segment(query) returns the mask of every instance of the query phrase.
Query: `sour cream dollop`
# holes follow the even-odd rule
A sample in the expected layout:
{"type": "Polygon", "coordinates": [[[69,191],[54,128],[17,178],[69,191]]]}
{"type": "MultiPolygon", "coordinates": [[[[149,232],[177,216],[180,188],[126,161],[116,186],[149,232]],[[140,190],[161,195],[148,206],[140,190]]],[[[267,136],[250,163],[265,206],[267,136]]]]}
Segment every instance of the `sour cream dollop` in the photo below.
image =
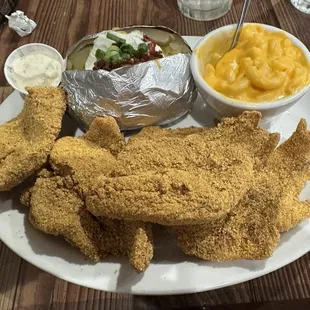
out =
{"type": "MultiPolygon", "coordinates": [[[[109,47],[116,42],[107,38],[107,34],[108,32],[116,36],[125,40],[126,40],[126,44],[127,44],[131,45],[134,49],[138,49],[139,44],[144,43],[145,43],[144,37],[144,33],[138,30],[135,30],[129,33],[119,32],[108,30],[110,31],[104,31],[98,34],[97,38],[95,39],[93,47],[91,51],[85,64],[85,69],[88,70],[93,70],[93,68],[97,60],[96,56],[95,56],[97,49],[99,49],[105,52],[106,52],[109,47]]],[[[157,44],[154,49],[159,52],[162,51],[160,47],[157,44]]]]}
{"type": "Polygon", "coordinates": [[[24,90],[28,86],[39,86],[44,85],[48,86],[55,85],[59,79],[61,75],[62,71],[62,65],[59,60],[56,59],[49,55],[45,54],[41,52],[35,52],[22,56],[14,60],[11,66],[12,68],[12,76],[17,87],[24,90]]]}

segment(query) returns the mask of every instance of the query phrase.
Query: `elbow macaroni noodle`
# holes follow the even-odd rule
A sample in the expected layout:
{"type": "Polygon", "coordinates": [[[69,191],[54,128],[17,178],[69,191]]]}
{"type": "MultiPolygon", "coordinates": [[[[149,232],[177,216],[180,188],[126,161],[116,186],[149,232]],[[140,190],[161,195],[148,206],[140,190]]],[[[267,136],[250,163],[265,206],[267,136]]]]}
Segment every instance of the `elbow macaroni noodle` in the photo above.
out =
{"type": "MultiPolygon", "coordinates": [[[[205,67],[204,79],[212,88],[228,97],[247,102],[264,102],[277,100],[293,94],[310,83],[310,66],[302,50],[293,44],[291,40],[282,32],[270,32],[266,30],[260,25],[247,25],[243,28],[237,47],[225,54],[214,67],[211,60],[205,67]]],[[[215,50],[212,57],[213,62],[221,57],[215,50]]]]}

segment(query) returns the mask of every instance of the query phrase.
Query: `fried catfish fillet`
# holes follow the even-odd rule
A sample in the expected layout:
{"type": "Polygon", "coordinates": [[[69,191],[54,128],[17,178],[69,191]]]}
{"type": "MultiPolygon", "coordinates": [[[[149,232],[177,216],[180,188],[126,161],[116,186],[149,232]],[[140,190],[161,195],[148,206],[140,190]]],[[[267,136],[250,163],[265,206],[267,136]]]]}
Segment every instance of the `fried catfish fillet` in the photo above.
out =
{"type": "Polygon", "coordinates": [[[241,202],[224,218],[209,224],[174,227],[169,228],[176,236],[178,246],[187,254],[195,256],[206,260],[217,261],[221,261],[245,259],[263,259],[271,256],[280,239],[280,234],[276,226],[277,205],[272,194],[272,189],[266,188],[262,185],[251,188],[245,195],[241,202]]]}
{"type": "Polygon", "coordinates": [[[38,178],[28,197],[28,203],[30,207],[30,220],[34,227],[48,234],[63,236],[70,244],[79,248],[81,252],[96,262],[106,258],[111,255],[115,256],[128,255],[131,265],[139,272],[144,271],[148,266],[153,254],[153,250],[150,242],[151,238],[151,234],[150,227],[138,222],[133,222],[129,224],[122,221],[101,218],[97,219],[92,216],[85,208],[84,201],[74,189],[74,183],[70,177],[48,176],[45,175],[38,178]]]}
{"type": "Polygon", "coordinates": [[[110,151],[112,155],[116,155],[124,149],[125,145],[125,141],[123,136],[119,129],[119,128],[114,118],[110,117],[103,118],[97,118],[93,124],[92,129],[87,131],[83,137],[88,141],[93,142],[102,148],[105,148],[106,150],[110,151]]]}
{"type": "Polygon", "coordinates": [[[175,233],[179,247],[187,254],[193,255],[208,260],[217,261],[247,259],[264,259],[271,256],[279,241],[280,233],[289,230],[306,218],[310,217],[310,201],[299,201],[298,197],[305,183],[310,178],[310,132],[306,130],[306,121],[301,120],[294,135],[271,153],[266,167],[257,173],[250,190],[246,194],[237,207],[230,212],[228,216],[210,225],[201,225],[177,227],[170,229],[175,233]]]}
{"type": "Polygon", "coordinates": [[[48,176],[44,175],[38,178],[34,186],[27,195],[30,207],[30,220],[34,226],[45,233],[62,236],[70,243],[78,247],[86,255],[95,261],[103,260],[108,255],[118,256],[127,254],[131,264],[138,272],[145,271],[153,255],[153,249],[150,225],[137,222],[128,222],[100,217],[96,218],[86,210],[83,197],[88,188],[91,179],[99,175],[106,175],[112,168],[116,161],[111,152],[101,147],[104,146],[116,153],[122,142],[123,138],[114,120],[109,118],[105,119],[96,118],[91,125],[88,132],[81,138],[65,137],[56,142],[50,156],[50,163],[56,175],[48,176]],[[112,138],[109,144],[103,140],[104,135],[109,141],[110,137],[119,137],[115,140],[117,148],[112,145],[112,138]]]}
{"type": "Polygon", "coordinates": [[[30,95],[26,96],[24,107],[20,114],[12,120],[0,126],[0,191],[8,191],[22,182],[42,167],[46,162],[49,154],[60,131],[62,119],[66,106],[66,101],[64,92],[60,88],[43,87],[30,87],[26,89],[30,95]]]}
{"type": "Polygon", "coordinates": [[[134,175],[149,171],[158,171],[171,168],[191,171],[195,168],[207,168],[210,163],[209,156],[213,156],[209,149],[210,145],[220,145],[223,151],[237,145],[249,153],[255,162],[255,165],[258,166],[264,163],[270,152],[274,150],[278,143],[280,137],[278,133],[271,134],[258,126],[261,116],[260,112],[245,112],[237,118],[224,118],[222,122],[215,128],[202,128],[162,129],[158,127],[146,127],[138,134],[130,139],[125,149],[119,154],[117,164],[112,173],[112,176],[123,176],[134,175]]]}
{"type": "Polygon", "coordinates": [[[255,111],[242,114],[239,118],[225,119],[217,128],[211,129],[192,128],[173,130],[161,129],[157,127],[146,128],[139,134],[131,139],[126,147],[118,156],[117,164],[109,176],[100,176],[95,182],[92,190],[85,200],[88,210],[96,216],[102,216],[130,220],[134,219],[166,225],[184,225],[197,224],[216,220],[227,214],[242,198],[246,192],[253,176],[254,171],[266,160],[266,153],[270,153],[276,146],[279,140],[279,134],[270,134],[258,126],[261,115],[255,111]]]}
{"type": "MultiPolygon", "coordinates": [[[[217,167],[208,171],[201,169],[190,171],[171,169],[155,173],[149,172],[121,177],[111,177],[100,176],[96,181],[92,193],[85,198],[88,210],[96,216],[103,216],[128,220],[138,220],[169,225],[190,224],[208,221],[225,215],[242,197],[253,172],[253,164],[247,154],[239,150],[233,154],[232,160],[221,167],[217,167]]],[[[228,150],[225,155],[229,155],[228,150]]]]}
{"type": "Polygon", "coordinates": [[[271,177],[269,180],[269,186],[273,187],[277,183],[282,185],[282,193],[278,210],[277,222],[277,226],[280,232],[284,232],[289,230],[294,227],[303,220],[310,217],[310,201],[300,201],[299,198],[300,193],[306,183],[310,178],[310,131],[307,130],[307,123],[303,118],[299,123],[296,130],[290,138],[281,145],[279,147],[270,159],[268,166],[268,169],[273,173],[277,175],[277,180],[271,177]]]}

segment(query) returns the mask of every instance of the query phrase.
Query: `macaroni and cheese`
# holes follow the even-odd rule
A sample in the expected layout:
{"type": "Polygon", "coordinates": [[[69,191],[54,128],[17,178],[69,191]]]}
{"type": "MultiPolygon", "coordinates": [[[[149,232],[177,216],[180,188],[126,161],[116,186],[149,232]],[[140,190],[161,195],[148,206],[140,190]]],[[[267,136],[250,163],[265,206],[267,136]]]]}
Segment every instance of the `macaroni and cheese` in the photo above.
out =
{"type": "MultiPolygon", "coordinates": [[[[264,102],[277,100],[293,94],[310,83],[310,66],[302,50],[293,44],[291,40],[286,36],[284,32],[270,32],[266,30],[260,25],[246,25],[243,29],[238,43],[236,47],[221,58],[221,51],[216,51],[220,41],[214,45],[212,57],[208,59],[204,74],[204,79],[212,88],[226,96],[232,98],[246,102],[264,102]]],[[[203,55],[203,49],[198,53],[203,55]]]]}

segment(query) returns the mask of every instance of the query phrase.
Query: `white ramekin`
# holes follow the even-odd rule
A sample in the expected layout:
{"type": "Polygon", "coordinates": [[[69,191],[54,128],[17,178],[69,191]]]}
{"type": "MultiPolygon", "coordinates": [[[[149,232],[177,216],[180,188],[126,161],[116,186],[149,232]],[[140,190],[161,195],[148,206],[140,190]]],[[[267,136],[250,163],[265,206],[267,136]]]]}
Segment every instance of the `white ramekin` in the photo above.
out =
{"type": "MultiPolygon", "coordinates": [[[[223,117],[229,117],[236,116],[247,110],[254,110],[262,113],[262,118],[261,125],[266,128],[276,121],[280,114],[291,108],[294,105],[303,97],[309,88],[310,84],[306,86],[293,95],[276,101],[268,102],[262,102],[258,103],[254,102],[248,102],[244,103],[241,101],[230,98],[223,95],[212,88],[208,84],[203,78],[203,76],[205,65],[197,56],[197,50],[205,44],[207,44],[210,39],[225,33],[231,33],[235,29],[236,25],[227,25],[213,31],[208,34],[198,43],[193,52],[191,60],[191,70],[198,89],[202,97],[210,107],[212,113],[215,118],[220,119],[223,117]]],[[[294,36],[287,32],[275,27],[263,24],[262,25],[265,29],[271,32],[279,31],[284,32],[289,39],[304,52],[305,55],[310,63],[310,52],[303,43],[294,36]]]]}
{"type": "MultiPolygon", "coordinates": [[[[55,49],[51,46],[39,43],[32,43],[21,46],[13,51],[8,57],[4,65],[4,74],[7,81],[14,89],[18,90],[21,94],[26,95],[27,91],[16,86],[16,82],[13,74],[12,73],[12,64],[16,59],[24,56],[34,52],[42,52],[53,57],[61,63],[62,67],[62,73],[65,69],[65,62],[61,54],[55,49]]],[[[57,87],[61,80],[61,75],[60,73],[59,77],[51,86],[57,87]]]]}

